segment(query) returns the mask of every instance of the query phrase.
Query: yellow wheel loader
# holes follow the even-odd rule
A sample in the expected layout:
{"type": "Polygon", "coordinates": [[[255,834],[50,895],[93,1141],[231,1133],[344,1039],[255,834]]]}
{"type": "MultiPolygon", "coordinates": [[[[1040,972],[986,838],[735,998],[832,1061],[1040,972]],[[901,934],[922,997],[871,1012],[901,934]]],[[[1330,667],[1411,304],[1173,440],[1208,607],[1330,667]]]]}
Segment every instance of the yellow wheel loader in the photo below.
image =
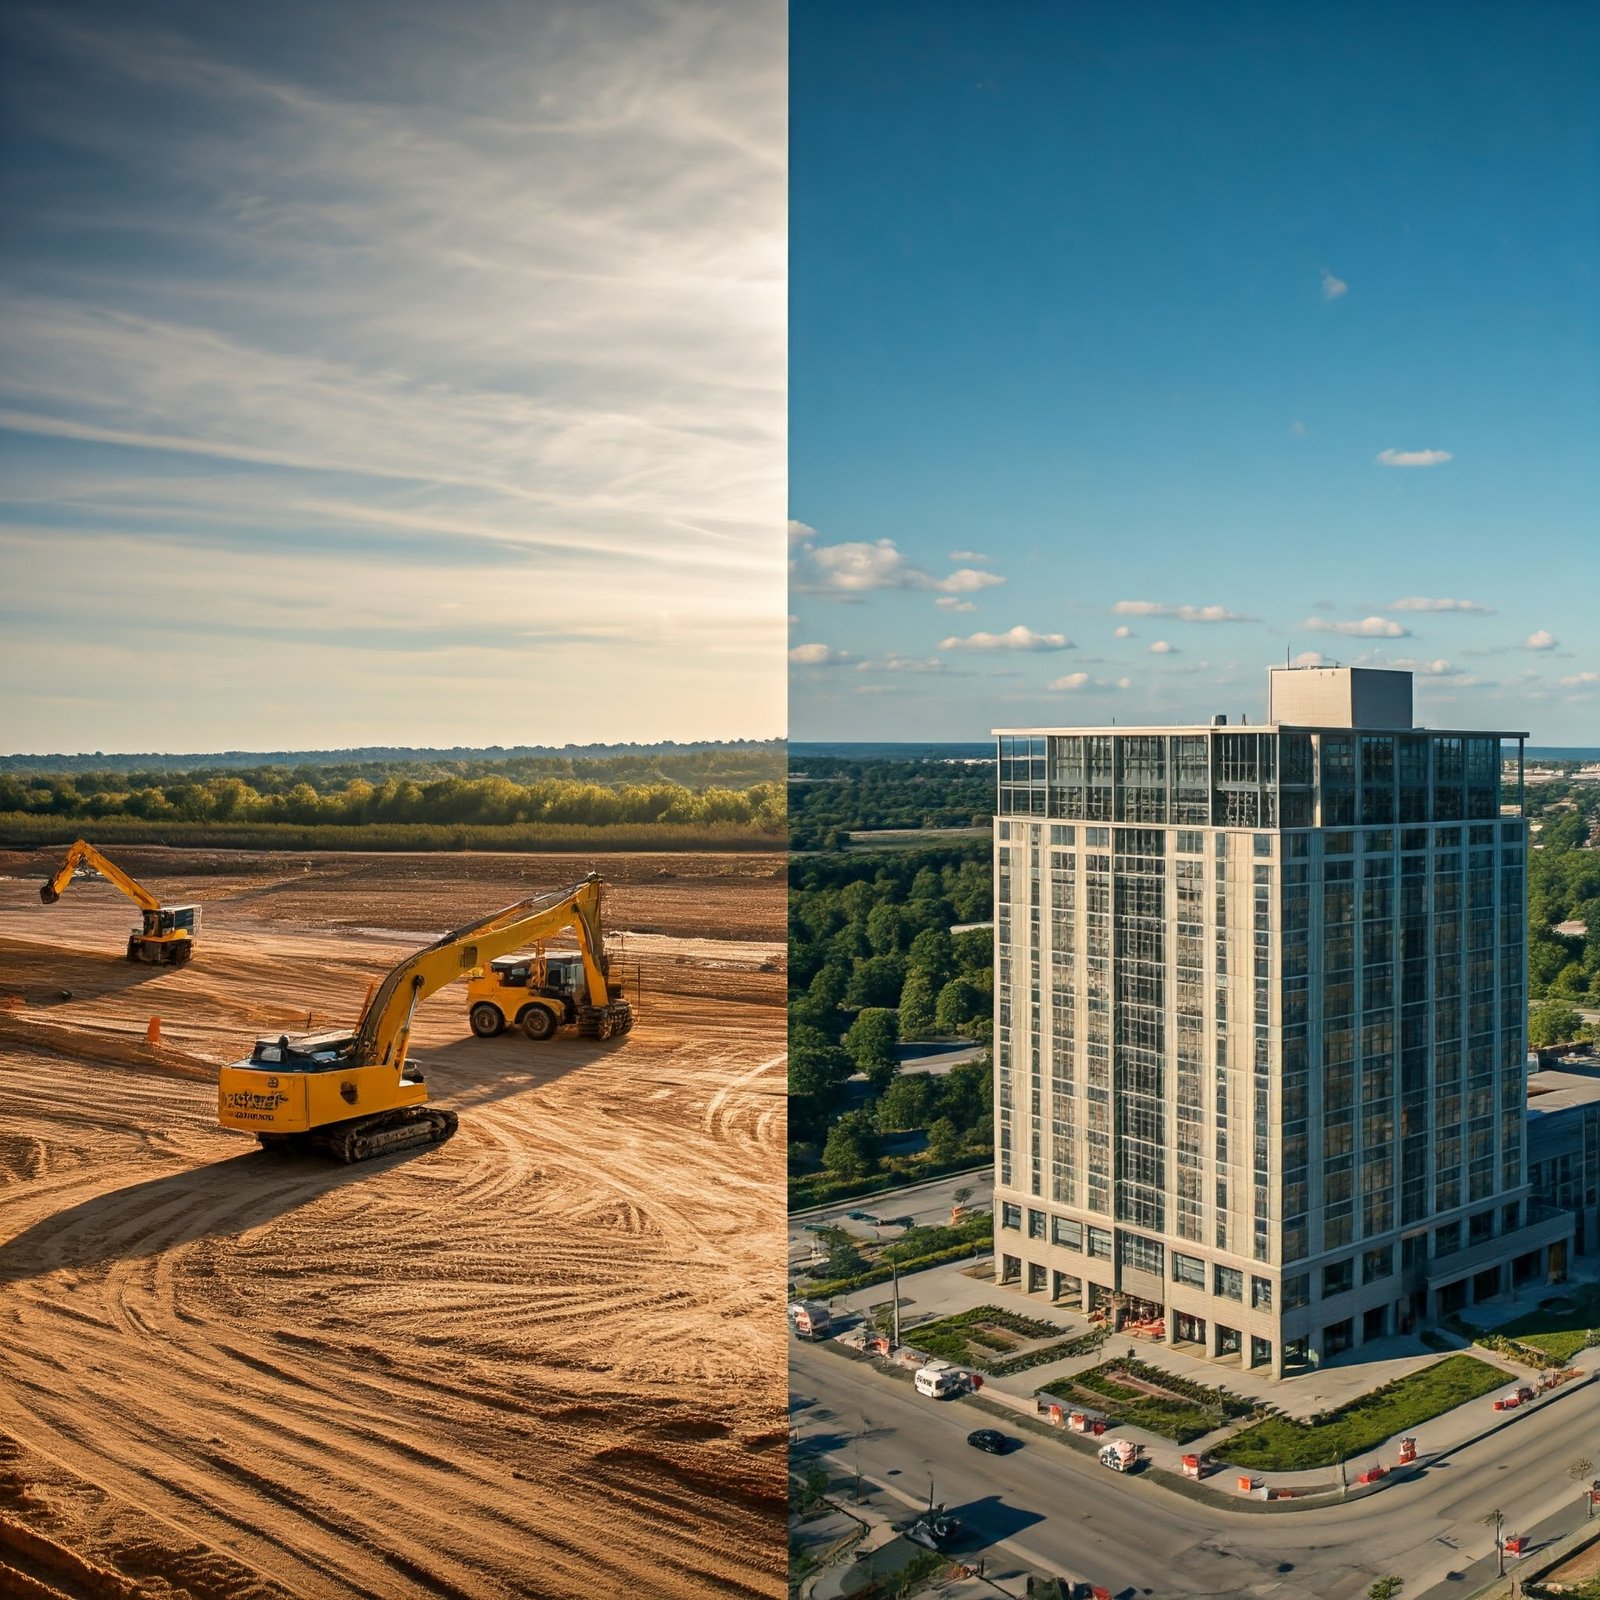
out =
{"type": "Polygon", "coordinates": [[[416,1008],[428,996],[500,955],[569,926],[575,906],[598,905],[600,879],[594,873],[567,893],[525,899],[447,935],[396,965],[373,992],[355,1029],[259,1038],[249,1058],[220,1070],[217,1111],[222,1127],[253,1133],[264,1147],[308,1147],[349,1163],[407,1148],[445,1142],[457,1129],[455,1112],[428,1106],[424,1074],[405,1056],[416,1008]]]}
{"type": "Polygon", "coordinates": [[[496,958],[469,976],[467,1000],[470,1028],[478,1037],[492,1037],[515,1025],[532,1041],[548,1040],[564,1028],[574,1028],[579,1035],[603,1039],[630,1031],[634,1015],[620,983],[612,982],[601,922],[602,885],[593,878],[576,888],[562,912],[564,920],[549,931],[570,931],[578,946],[577,954],[547,953],[542,937],[532,951],[496,958]]]}
{"type": "Polygon", "coordinates": [[[140,907],[143,915],[142,925],[132,928],[125,953],[129,961],[178,966],[186,964],[191,957],[202,913],[198,905],[163,906],[156,897],[87,842],[79,839],[71,846],[62,865],[40,888],[40,897],[44,904],[55,904],[80,869],[92,869],[140,907]]]}

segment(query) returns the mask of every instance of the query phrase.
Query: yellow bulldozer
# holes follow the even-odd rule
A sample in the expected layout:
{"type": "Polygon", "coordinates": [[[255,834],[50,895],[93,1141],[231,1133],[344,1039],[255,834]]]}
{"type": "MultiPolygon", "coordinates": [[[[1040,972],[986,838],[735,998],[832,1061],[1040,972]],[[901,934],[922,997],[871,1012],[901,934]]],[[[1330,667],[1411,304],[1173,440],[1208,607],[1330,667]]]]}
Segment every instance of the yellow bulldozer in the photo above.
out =
{"type": "Polygon", "coordinates": [[[87,842],[79,839],[71,846],[61,867],[40,888],[40,897],[44,904],[54,904],[81,869],[91,869],[135,903],[142,911],[142,924],[131,929],[125,953],[129,961],[178,966],[186,964],[192,955],[202,913],[198,905],[163,906],[159,899],[87,842]]]}

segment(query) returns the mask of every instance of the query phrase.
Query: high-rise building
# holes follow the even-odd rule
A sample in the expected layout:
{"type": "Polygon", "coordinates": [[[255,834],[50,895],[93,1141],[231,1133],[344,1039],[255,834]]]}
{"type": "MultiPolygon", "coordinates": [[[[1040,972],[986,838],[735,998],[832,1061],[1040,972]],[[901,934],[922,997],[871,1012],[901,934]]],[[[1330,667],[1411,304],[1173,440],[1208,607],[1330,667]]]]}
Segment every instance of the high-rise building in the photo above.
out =
{"type": "Polygon", "coordinates": [[[997,1276],[1026,1293],[1108,1315],[1205,1355],[1282,1374],[1565,1268],[1571,1217],[1530,1206],[1526,1154],[1526,833],[1520,788],[1525,734],[1414,728],[1409,672],[1287,667],[1271,672],[1266,724],[997,730],[995,1076],[997,1276]],[[1515,793],[1501,778],[1514,740],[1515,793]]]}

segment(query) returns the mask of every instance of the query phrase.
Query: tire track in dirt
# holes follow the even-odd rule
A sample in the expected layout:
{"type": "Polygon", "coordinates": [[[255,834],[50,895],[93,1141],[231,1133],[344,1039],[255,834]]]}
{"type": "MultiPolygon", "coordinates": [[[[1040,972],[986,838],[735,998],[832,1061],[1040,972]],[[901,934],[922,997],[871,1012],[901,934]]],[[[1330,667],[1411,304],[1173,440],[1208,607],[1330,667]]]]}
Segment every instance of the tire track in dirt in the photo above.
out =
{"type": "MultiPolygon", "coordinates": [[[[409,945],[379,937],[350,940],[315,931],[346,911],[337,873],[319,918],[316,885],[298,861],[278,894],[256,879],[236,924],[224,893],[207,906],[207,948],[158,992],[74,944],[77,925],[54,923],[51,948],[11,936],[24,914],[0,883],[0,945],[20,949],[30,1045],[0,1036],[0,1391],[20,1435],[108,1502],[146,1508],[174,1538],[271,1577],[299,1597],[658,1594],[664,1597],[776,1595],[782,1587],[781,1131],[773,1116],[782,1029],[782,973],[736,973],[735,999],[707,999],[720,980],[694,947],[662,954],[636,1030],[623,1041],[472,1040],[449,990],[419,1014],[416,1044],[436,1101],[461,1110],[461,1134],[442,1150],[351,1170],[250,1152],[215,1128],[207,1085],[170,1078],[128,1045],[155,1003],[184,1054],[229,1060],[257,1030],[352,1019],[368,982],[409,945]],[[266,926],[287,911],[312,927],[266,926]]],[[[410,907],[381,862],[363,864],[363,926],[393,929],[443,907],[410,907]]],[[[781,930],[781,885],[769,885],[774,926],[781,930]]],[[[648,915],[648,886],[630,891],[648,915]]]]}

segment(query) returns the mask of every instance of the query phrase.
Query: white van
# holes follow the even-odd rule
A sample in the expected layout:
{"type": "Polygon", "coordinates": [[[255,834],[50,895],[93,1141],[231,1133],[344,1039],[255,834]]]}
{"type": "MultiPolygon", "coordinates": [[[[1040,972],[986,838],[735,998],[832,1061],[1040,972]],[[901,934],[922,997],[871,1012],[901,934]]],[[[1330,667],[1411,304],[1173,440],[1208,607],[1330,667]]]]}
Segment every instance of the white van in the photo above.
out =
{"type": "Polygon", "coordinates": [[[946,1398],[963,1392],[969,1387],[967,1375],[962,1371],[947,1364],[922,1366],[914,1375],[914,1386],[918,1394],[933,1398],[946,1398]]]}

